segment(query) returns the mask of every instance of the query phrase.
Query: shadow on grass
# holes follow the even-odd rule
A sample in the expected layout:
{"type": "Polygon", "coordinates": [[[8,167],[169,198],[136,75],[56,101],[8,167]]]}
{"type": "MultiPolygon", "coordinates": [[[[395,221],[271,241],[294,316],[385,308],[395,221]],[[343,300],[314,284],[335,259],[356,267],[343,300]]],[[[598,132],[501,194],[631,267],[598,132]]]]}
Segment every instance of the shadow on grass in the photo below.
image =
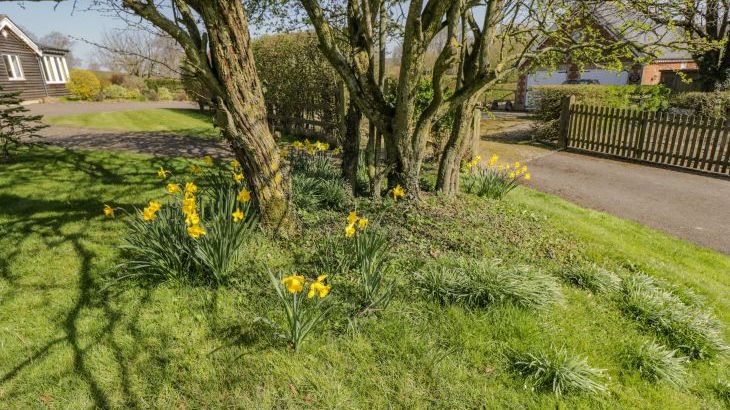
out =
{"type": "MultiPolygon", "coordinates": [[[[102,278],[98,273],[104,269],[94,248],[98,243],[98,228],[91,219],[100,218],[103,202],[97,193],[112,186],[115,191],[124,192],[129,185],[135,190],[153,189],[159,182],[154,180],[154,166],[173,167],[180,164],[168,159],[160,158],[132,163],[128,159],[101,153],[39,149],[22,153],[21,157],[7,164],[7,172],[0,173],[0,230],[4,246],[0,246],[0,279],[8,284],[0,301],[0,308],[10,311],[9,305],[32,292],[41,297],[39,305],[48,307],[47,315],[59,311],[58,324],[60,334],[45,341],[33,340],[34,349],[15,363],[5,363],[7,370],[0,374],[0,387],[12,381],[30,367],[41,366],[53,351],[63,346],[70,347],[73,360],[72,374],[84,381],[96,408],[109,408],[112,404],[110,397],[117,389],[105,387],[90,360],[96,346],[103,345],[110,347],[119,372],[124,407],[144,407],[144,400],[132,392],[129,365],[140,352],[142,335],[135,331],[141,310],[149,303],[151,290],[145,290],[134,308],[128,303],[114,308],[115,295],[99,291],[102,278]],[[33,268],[30,264],[76,264],[72,285],[37,283],[12,271],[16,265],[33,268]],[[29,247],[42,255],[43,250],[65,247],[71,250],[72,256],[64,256],[64,260],[35,260],[27,263],[29,247]],[[114,335],[122,317],[125,321],[135,342],[131,351],[120,346],[114,335]],[[104,325],[100,331],[88,327],[87,314],[95,310],[102,312],[104,325]],[[69,291],[62,298],[74,302],[69,308],[63,307],[56,298],[58,294],[46,295],[47,290],[69,291]]],[[[127,208],[143,206],[143,202],[114,205],[127,208]]],[[[52,280],[64,281],[69,278],[52,276],[52,280]]],[[[37,279],[44,280],[40,272],[37,279]]]]}

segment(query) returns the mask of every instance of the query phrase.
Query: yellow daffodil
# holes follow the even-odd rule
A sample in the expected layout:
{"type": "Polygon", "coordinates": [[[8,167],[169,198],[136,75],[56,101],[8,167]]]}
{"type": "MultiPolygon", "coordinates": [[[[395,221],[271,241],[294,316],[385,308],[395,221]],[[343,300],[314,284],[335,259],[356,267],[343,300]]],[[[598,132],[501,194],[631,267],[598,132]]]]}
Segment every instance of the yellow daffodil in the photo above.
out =
{"type": "Polygon", "coordinates": [[[304,148],[304,144],[300,141],[296,141],[292,143],[292,147],[296,149],[300,149],[304,148]]]}
{"type": "Polygon", "coordinates": [[[488,164],[490,167],[495,165],[499,159],[499,157],[497,154],[493,154],[490,158],[488,164]]]}
{"type": "Polygon", "coordinates": [[[186,215],[190,215],[196,212],[196,199],[193,197],[186,197],[183,201],[182,208],[182,212],[186,215]]]}
{"type": "Polygon", "coordinates": [[[103,212],[105,216],[106,217],[110,218],[114,218],[115,217],[115,213],[114,208],[106,204],[104,206],[103,212]]]}
{"type": "Polygon", "coordinates": [[[240,209],[236,209],[236,211],[232,213],[232,215],[234,222],[238,222],[242,221],[245,217],[245,215],[240,209]]]}
{"type": "Polygon", "coordinates": [[[290,153],[290,150],[287,148],[282,148],[280,151],[280,156],[283,157],[288,157],[290,153]]]}
{"type": "Polygon", "coordinates": [[[351,211],[349,214],[347,219],[348,223],[348,224],[353,225],[358,219],[358,217],[355,211],[351,211]]]}
{"type": "Polygon", "coordinates": [[[233,173],[233,178],[235,181],[236,182],[240,183],[244,178],[244,174],[242,173],[233,173]]]}
{"type": "Polygon", "coordinates": [[[214,160],[211,155],[206,155],[203,159],[204,164],[208,166],[212,166],[214,164],[214,160]]]}
{"type": "Polygon", "coordinates": [[[172,194],[176,194],[181,193],[181,189],[180,184],[173,183],[169,183],[166,188],[168,193],[172,194]]]}
{"type": "Polygon", "coordinates": [[[250,201],[251,197],[250,190],[249,192],[246,188],[238,193],[237,198],[238,201],[244,203],[250,201]]]}
{"type": "Polygon", "coordinates": [[[233,169],[237,169],[240,168],[240,163],[239,161],[235,159],[230,162],[231,166],[233,169]]]}
{"type": "Polygon", "coordinates": [[[190,172],[195,175],[201,174],[202,170],[199,165],[194,164],[190,166],[190,172]]]}
{"type": "Polygon", "coordinates": [[[152,221],[157,218],[156,212],[152,211],[147,208],[145,208],[142,215],[144,220],[147,221],[152,221]]]}
{"type": "Polygon", "coordinates": [[[394,200],[397,200],[402,198],[405,197],[405,190],[399,185],[396,186],[396,187],[392,189],[392,193],[394,200]]]}
{"type": "Polygon", "coordinates": [[[163,179],[167,178],[167,177],[170,172],[166,170],[162,167],[161,166],[157,172],[157,174],[158,178],[163,179]]]}
{"type": "Polygon", "coordinates": [[[187,230],[188,235],[192,237],[193,239],[197,239],[201,236],[207,235],[205,229],[198,224],[195,224],[188,227],[187,230]]]}
{"type": "Polygon", "coordinates": [[[524,179],[528,181],[531,180],[531,175],[529,172],[525,174],[524,179]]]}
{"type": "Polygon", "coordinates": [[[282,278],[281,282],[285,287],[289,293],[295,294],[303,291],[305,280],[304,276],[298,275],[292,275],[282,278]]]}
{"type": "Polygon", "coordinates": [[[327,143],[317,141],[314,145],[315,148],[320,151],[327,151],[329,148],[329,144],[327,143]]]}
{"type": "Polygon", "coordinates": [[[144,208],[142,216],[145,221],[151,221],[155,219],[156,219],[157,215],[155,214],[161,209],[161,205],[159,202],[155,201],[150,201],[147,207],[145,208],[144,208]]]}
{"type": "Polygon", "coordinates": [[[199,216],[196,211],[191,213],[187,214],[185,221],[188,226],[194,226],[199,224],[200,220],[199,216]]]}
{"type": "Polygon", "coordinates": [[[521,164],[519,163],[521,162],[515,162],[514,165],[514,167],[516,170],[519,169],[521,164]]]}
{"type": "Polygon", "coordinates": [[[332,154],[337,155],[343,154],[342,153],[342,148],[340,147],[335,148],[332,152],[332,154]]]}
{"type": "Polygon", "coordinates": [[[516,177],[516,173],[514,172],[510,172],[508,175],[508,176],[510,179],[514,179],[516,177]]]}
{"type": "Polygon", "coordinates": [[[367,228],[368,222],[369,222],[367,218],[361,217],[358,221],[358,225],[361,230],[365,230],[367,228]]]}
{"type": "Polygon", "coordinates": [[[349,224],[345,229],[345,236],[349,238],[355,235],[356,231],[355,226],[354,224],[349,224]]]}
{"type": "Polygon", "coordinates": [[[185,193],[188,194],[193,194],[197,192],[198,191],[198,187],[192,182],[187,182],[185,186],[185,193]]]}
{"type": "Polygon", "coordinates": [[[311,284],[306,298],[313,298],[316,294],[321,298],[325,298],[330,291],[331,287],[324,284],[324,280],[326,279],[327,275],[320,275],[315,282],[311,284]]]}

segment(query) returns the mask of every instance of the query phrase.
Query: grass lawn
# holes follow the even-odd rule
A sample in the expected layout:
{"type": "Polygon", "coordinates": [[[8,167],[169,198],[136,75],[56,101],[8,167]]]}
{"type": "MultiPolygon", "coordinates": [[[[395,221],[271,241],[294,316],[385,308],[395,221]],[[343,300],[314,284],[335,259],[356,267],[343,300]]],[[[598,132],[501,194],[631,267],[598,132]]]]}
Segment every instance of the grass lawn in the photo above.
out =
{"type": "Polygon", "coordinates": [[[121,111],[83,114],[67,116],[48,117],[43,120],[50,124],[67,126],[122,130],[126,131],[141,132],[156,131],[181,133],[203,138],[219,138],[221,132],[214,127],[211,117],[191,109],[147,109],[149,110],[121,111]]]}
{"type": "MultiPolygon", "coordinates": [[[[123,212],[112,220],[101,216],[104,203],[128,208],[144,206],[148,200],[164,198],[163,183],[154,176],[160,166],[182,175],[190,163],[182,159],[43,148],[20,153],[13,162],[0,166],[0,407],[7,408],[433,408],[653,408],[661,409],[726,408],[730,403],[730,359],[723,355],[688,363],[686,385],[677,387],[665,382],[650,382],[626,365],[625,352],[639,343],[662,339],[624,314],[614,299],[559,282],[561,301],[543,310],[529,310],[504,302],[481,308],[439,304],[414,290],[414,274],[448,260],[497,259],[507,265],[528,265],[552,275],[575,260],[590,260],[626,274],[640,269],[652,276],[694,291],[724,324],[723,338],[730,341],[730,258],[603,213],[582,209],[555,197],[520,187],[501,202],[466,196],[446,202],[430,195],[418,209],[400,203],[379,218],[377,208],[362,199],[340,210],[300,209],[301,234],[283,241],[260,235],[248,244],[246,259],[233,279],[218,287],[175,283],[110,282],[121,255],[116,247],[127,230],[123,212]],[[322,238],[341,236],[348,208],[371,216],[372,229],[384,228],[391,240],[397,276],[395,300],[381,313],[352,320],[336,316],[296,353],[284,346],[258,318],[282,319],[267,273],[268,268],[312,274],[321,271],[322,238]],[[550,392],[533,391],[511,367],[509,358],[515,352],[537,352],[560,346],[605,372],[599,381],[607,386],[606,393],[556,396],[550,392]]],[[[352,290],[352,283],[330,270],[333,302],[342,302],[352,290]]]]}

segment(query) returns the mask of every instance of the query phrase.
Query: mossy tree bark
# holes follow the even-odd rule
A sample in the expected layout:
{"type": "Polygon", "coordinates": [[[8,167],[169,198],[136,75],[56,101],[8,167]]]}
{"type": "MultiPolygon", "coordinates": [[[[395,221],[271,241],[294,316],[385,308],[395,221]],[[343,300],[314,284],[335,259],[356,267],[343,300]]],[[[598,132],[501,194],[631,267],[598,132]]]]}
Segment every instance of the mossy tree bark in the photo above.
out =
{"type": "Polygon", "coordinates": [[[187,60],[196,76],[212,91],[216,108],[216,121],[244,170],[256,206],[260,212],[264,225],[278,232],[289,232],[294,229],[293,214],[290,203],[289,181],[281,167],[281,161],[276,143],[269,129],[262,90],[253,59],[248,23],[242,2],[234,0],[174,0],[174,21],[162,14],[154,2],[138,0],[123,0],[123,5],[150,22],[177,40],[185,52],[187,60]],[[204,24],[205,32],[201,32],[197,23],[196,13],[204,24]]]}

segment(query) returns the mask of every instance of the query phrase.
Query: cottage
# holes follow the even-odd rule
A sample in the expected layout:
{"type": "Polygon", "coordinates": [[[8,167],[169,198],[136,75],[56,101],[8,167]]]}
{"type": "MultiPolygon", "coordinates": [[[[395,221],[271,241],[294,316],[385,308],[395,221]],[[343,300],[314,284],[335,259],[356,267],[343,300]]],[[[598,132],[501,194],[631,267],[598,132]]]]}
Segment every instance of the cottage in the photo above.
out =
{"type": "Polygon", "coordinates": [[[28,101],[38,100],[48,97],[56,97],[69,95],[65,85],[69,77],[69,71],[65,57],[67,50],[44,46],[36,43],[24,33],[5,15],[0,15],[0,67],[0,86],[7,91],[20,91],[22,99],[28,101]]]}
{"type": "MultiPolygon", "coordinates": [[[[627,59],[624,63],[624,69],[620,72],[590,66],[581,71],[575,64],[565,64],[552,71],[542,67],[533,68],[528,72],[529,62],[523,68],[527,72],[518,79],[515,106],[519,109],[531,109],[530,87],[543,85],[582,84],[621,85],[650,85],[663,84],[676,91],[689,91],[697,87],[697,82],[686,82],[683,78],[698,79],[698,66],[688,51],[669,47],[657,47],[660,55],[647,64],[638,64],[634,62],[644,56],[638,46],[634,52],[635,60],[627,59]]],[[[651,33],[638,32],[618,34],[625,23],[626,16],[606,6],[598,6],[593,10],[589,20],[604,37],[618,41],[629,40],[638,45],[650,45],[658,38],[662,38],[662,42],[671,43],[677,42],[679,38],[677,34],[661,28],[654,29],[651,33]]],[[[580,29],[572,35],[581,36],[580,29]]],[[[537,45],[538,48],[548,46],[544,43],[537,45]]]]}

